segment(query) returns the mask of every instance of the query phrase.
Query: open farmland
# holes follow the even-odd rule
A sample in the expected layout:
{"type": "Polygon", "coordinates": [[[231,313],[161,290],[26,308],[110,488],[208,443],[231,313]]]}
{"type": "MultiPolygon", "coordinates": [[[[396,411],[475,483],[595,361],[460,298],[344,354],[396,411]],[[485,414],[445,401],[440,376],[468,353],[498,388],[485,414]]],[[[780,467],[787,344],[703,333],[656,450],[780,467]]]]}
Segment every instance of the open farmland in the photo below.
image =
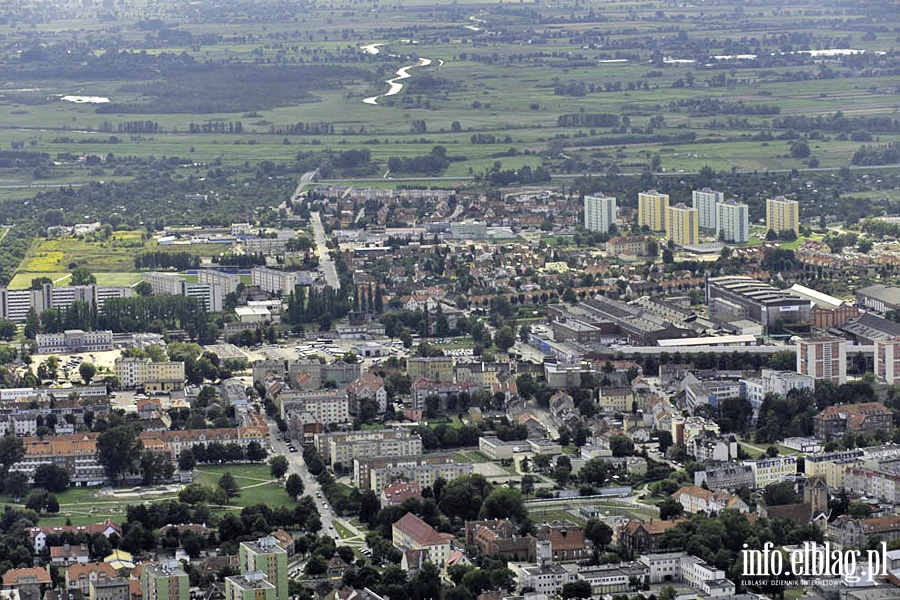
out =
{"type": "Polygon", "coordinates": [[[47,48],[20,57],[11,50],[30,40],[19,30],[8,31],[7,85],[0,102],[0,146],[13,145],[28,152],[1,173],[9,182],[111,180],[139,173],[142,165],[125,157],[177,157],[192,164],[238,169],[265,161],[293,161],[302,156],[324,156],[323,176],[376,178],[436,175],[465,179],[544,165],[554,174],[615,171],[696,171],[702,168],[749,170],[849,166],[861,143],[898,141],[900,130],[870,118],[893,116],[899,82],[894,52],[896,11],[855,3],[755,3],[751,8],[721,0],[701,6],[622,2],[566,2],[544,5],[468,2],[449,5],[415,1],[397,7],[330,1],[312,3],[300,12],[278,3],[235,3],[196,13],[175,2],[134,2],[109,14],[99,7],[81,10],[81,3],[61,2],[34,14],[30,35],[39,37],[47,48]],[[410,160],[389,174],[388,160],[426,155],[434,145],[444,145],[452,162],[425,169],[410,160]],[[810,124],[801,119],[837,114],[859,125],[810,124]],[[396,94],[387,83],[401,67],[411,67],[396,94]],[[790,151],[798,138],[809,138],[809,154],[790,151]],[[96,41],[72,55],[73,42],[86,36],[96,41]],[[877,16],[880,27],[860,28],[859,21],[877,16]],[[346,151],[365,151],[365,157],[349,161],[346,151]]]}

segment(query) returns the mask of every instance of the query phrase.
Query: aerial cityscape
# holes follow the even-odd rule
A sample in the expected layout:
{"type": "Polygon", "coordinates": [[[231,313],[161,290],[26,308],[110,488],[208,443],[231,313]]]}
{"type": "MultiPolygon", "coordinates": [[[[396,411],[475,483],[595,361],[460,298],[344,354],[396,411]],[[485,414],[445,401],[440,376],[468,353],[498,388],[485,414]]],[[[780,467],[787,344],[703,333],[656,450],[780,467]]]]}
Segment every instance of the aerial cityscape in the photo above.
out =
{"type": "Polygon", "coordinates": [[[202,0],[0,0],[0,600],[900,600],[900,4],[895,0],[202,0]]]}

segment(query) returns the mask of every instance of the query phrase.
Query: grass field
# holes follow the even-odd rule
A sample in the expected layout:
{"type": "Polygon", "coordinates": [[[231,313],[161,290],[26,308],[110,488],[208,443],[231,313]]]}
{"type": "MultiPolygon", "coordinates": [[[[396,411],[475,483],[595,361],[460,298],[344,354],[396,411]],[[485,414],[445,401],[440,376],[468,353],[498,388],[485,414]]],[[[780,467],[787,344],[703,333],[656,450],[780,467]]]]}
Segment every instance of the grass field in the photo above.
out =
{"type": "Polygon", "coordinates": [[[152,240],[142,240],[139,232],[115,232],[108,240],[101,242],[91,241],[81,238],[40,239],[28,253],[20,266],[19,272],[32,273],[56,273],[70,271],[73,265],[87,267],[92,273],[111,272],[122,272],[134,269],[134,258],[136,254],[156,247],[156,242],[152,240]]]}
{"type": "Polygon", "coordinates": [[[241,490],[240,496],[231,501],[233,505],[242,507],[257,504],[265,504],[273,507],[282,506],[289,506],[293,503],[282,486],[272,479],[268,465],[222,465],[218,466],[202,466],[197,468],[195,472],[195,481],[205,485],[215,486],[218,480],[224,473],[231,472],[241,490]]]}
{"type": "MultiPolygon", "coordinates": [[[[173,493],[148,496],[140,496],[117,498],[101,493],[106,488],[93,487],[89,488],[71,488],[57,495],[60,505],[60,512],[56,515],[41,516],[40,525],[63,525],[68,518],[75,526],[95,523],[107,518],[120,522],[124,519],[126,507],[130,504],[136,504],[149,500],[173,499],[178,496],[173,493]]],[[[206,466],[198,468],[195,472],[195,481],[205,485],[215,486],[220,476],[226,472],[231,472],[241,489],[241,495],[232,500],[232,506],[239,508],[256,504],[265,504],[273,507],[288,506],[293,503],[279,484],[271,479],[268,465],[228,465],[226,466],[206,466]]],[[[15,504],[14,499],[7,496],[0,496],[0,502],[7,504],[15,504]]],[[[235,512],[235,508],[218,511],[221,512],[235,512]]]]}

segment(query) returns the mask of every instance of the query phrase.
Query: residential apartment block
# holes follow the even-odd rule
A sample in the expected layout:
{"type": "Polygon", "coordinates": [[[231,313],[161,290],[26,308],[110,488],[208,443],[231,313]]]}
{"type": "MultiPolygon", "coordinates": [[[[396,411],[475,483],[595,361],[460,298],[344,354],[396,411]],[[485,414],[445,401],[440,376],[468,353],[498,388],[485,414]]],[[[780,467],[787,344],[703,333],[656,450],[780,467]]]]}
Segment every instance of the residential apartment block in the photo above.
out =
{"type": "Polygon", "coordinates": [[[221,285],[209,283],[190,283],[181,276],[166,273],[152,272],[144,274],[144,280],[149,282],[155,295],[168,295],[190,297],[196,298],[203,309],[208,312],[219,312],[223,311],[225,291],[221,285]]]}
{"type": "Polygon", "coordinates": [[[152,391],[168,391],[183,388],[185,380],[185,369],[184,362],[174,361],[154,362],[150,358],[120,357],[115,360],[115,374],[123,388],[133,388],[141,386],[152,391]]]}
{"type": "Polygon", "coordinates": [[[647,226],[650,231],[659,232],[668,231],[669,201],[669,195],[659,193],[655,190],[638,193],[638,225],[642,227],[647,226]]]}
{"type": "Polygon", "coordinates": [[[454,361],[452,357],[409,357],[406,364],[407,370],[410,380],[414,382],[423,379],[435,382],[448,383],[455,382],[454,361]]]}
{"type": "Polygon", "coordinates": [[[422,489],[433,486],[435,481],[439,478],[449,481],[473,472],[472,463],[459,463],[450,455],[429,454],[425,455],[401,456],[374,458],[361,457],[353,459],[353,482],[358,489],[370,489],[378,494],[394,480],[402,476],[407,481],[418,484],[422,489]]]}
{"type": "Polygon", "coordinates": [[[107,299],[114,298],[123,298],[132,296],[132,287],[115,287],[91,285],[81,286],[61,286],[57,287],[47,283],[37,290],[11,290],[7,288],[0,288],[0,319],[8,320],[19,323],[25,321],[29,311],[33,309],[38,314],[49,308],[68,309],[75,301],[87,303],[95,307],[100,314],[107,299]]]}
{"type": "Polygon", "coordinates": [[[251,281],[252,285],[260,287],[262,290],[271,294],[278,294],[286,296],[293,292],[296,287],[299,283],[297,272],[284,271],[262,267],[254,267],[251,271],[251,281]]]}
{"type": "Polygon", "coordinates": [[[241,574],[245,577],[249,574],[260,572],[264,575],[266,580],[275,587],[275,595],[277,600],[288,600],[288,580],[287,551],[279,545],[278,540],[272,536],[268,536],[252,541],[241,542],[239,548],[239,561],[241,574]]]}
{"type": "Polygon", "coordinates": [[[699,214],[697,209],[689,207],[682,203],[679,203],[667,209],[666,232],[667,238],[677,246],[689,246],[699,243],[699,214]]]}
{"type": "Polygon", "coordinates": [[[717,219],[718,215],[717,206],[724,201],[724,195],[722,192],[714,191],[707,187],[700,190],[694,190],[692,193],[692,207],[698,211],[699,223],[699,227],[709,230],[718,230],[718,223],[717,219]]]}
{"type": "Polygon", "coordinates": [[[875,340],[875,348],[874,371],[877,378],[881,381],[891,385],[900,382],[900,337],[893,337],[887,339],[875,340]]]}
{"type": "Polygon", "coordinates": [[[141,585],[142,596],[143,600],[189,600],[189,576],[182,568],[180,563],[175,561],[165,561],[157,565],[144,564],[142,568],[141,585]]]}
{"type": "Polygon", "coordinates": [[[844,384],[847,378],[846,355],[846,340],[839,338],[820,338],[811,340],[798,340],[796,357],[798,373],[812,377],[817,380],[829,380],[836,385],[844,384]]]}
{"type": "Polygon", "coordinates": [[[799,236],[799,202],[787,199],[783,196],[778,196],[775,198],[766,200],[766,229],[778,233],[785,231],[792,231],[799,236]]]}
{"type": "Polygon", "coordinates": [[[753,472],[755,488],[761,489],[772,483],[777,483],[790,476],[796,475],[797,471],[797,455],[786,455],[759,459],[754,461],[745,461],[744,464],[750,466],[753,472]]]}
{"type": "Polygon", "coordinates": [[[198,283],[220,286],[224,295],[238,292],[237,291],[240,284],[240,275],[233,273],[228,273],[212,269],[201,268],[197,270],[198,283]]]}
{"type": "Polygon", "coordinates": [[[612,197],[586,195],[584,198],[584,227],[590,231],[597,231],[605,233],[609,233],[611,226],[616,225],[617,205],[616,198],[612,197]]]}
{"type": "Polygon", "coordinates": [[[717,204],[717,236],[723,241],[733,243],[746,243],[749,239],[749,210],[748,205],[731,200],[717,204]]]}
{"type": "Polygon", "coordinates": [[[840,438],[846,433],[852,433],[870,437],[877,431],[891,432],[893,425],[893,415],[884,405],[878,402],[868,402],[866,403],[837,405],[829,406],[813,417],[814,434],[817,439],[827,441],[840,438]]]}
{"type": "Polygon", "coordinates": [[[377,430],[346,432],[323,433],[315,435],[314,441],[316,448],[320,454],[332,467],[338,463],[349,467],[355,458],[396,457],[403,456],[420,455],[423,451],[422,441],[419,435],[403,429],[377,430]]]}

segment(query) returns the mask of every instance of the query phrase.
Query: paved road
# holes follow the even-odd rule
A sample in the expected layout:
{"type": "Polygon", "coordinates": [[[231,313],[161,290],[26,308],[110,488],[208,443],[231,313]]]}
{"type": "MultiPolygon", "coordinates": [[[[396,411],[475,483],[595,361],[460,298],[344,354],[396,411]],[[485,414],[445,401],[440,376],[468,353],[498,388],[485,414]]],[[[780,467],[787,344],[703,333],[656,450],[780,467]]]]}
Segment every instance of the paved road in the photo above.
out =
{"type": "Polygon", "coordinates": [[[290,452],[288,443],[283,441],[275,421],[268,421],[270,439],[277,455],[281,455],[287,458],[289,466],[287,474],[298,473],[303,481],[306,495],[314,497],[322,525],[322,533],[331,537],[340,545],[363,545],[365,541],[365,535],[350,523],[336,516],[323,493],[319,484],[309,471],[298,448],[298,452],[290,452]],[[335,521],[352,533],[354,537],[344,541],[335,528],[335,521]]]}
{"type": "MultiPolygon", "coordinates": [[[[292,204],[298,201],[305,187],[313,183],[318,175],[318,168],[316,170],[304,173],[301,177],[297,187],[290,197],[292,204]]],[[[278,208],[279,210],[287,208],[287,202],[282,202],[278,208]]]]}
{"type": "Polygon", "coordinates": [[[327,284],[335,290],[340,290],[340,282],[336,270],[334,262],[330,255],[327,245],[327,239],[319,212],[312,212],[310,220],[315,236],[316,248],[320,266],[322,267],[327,284]]]}

